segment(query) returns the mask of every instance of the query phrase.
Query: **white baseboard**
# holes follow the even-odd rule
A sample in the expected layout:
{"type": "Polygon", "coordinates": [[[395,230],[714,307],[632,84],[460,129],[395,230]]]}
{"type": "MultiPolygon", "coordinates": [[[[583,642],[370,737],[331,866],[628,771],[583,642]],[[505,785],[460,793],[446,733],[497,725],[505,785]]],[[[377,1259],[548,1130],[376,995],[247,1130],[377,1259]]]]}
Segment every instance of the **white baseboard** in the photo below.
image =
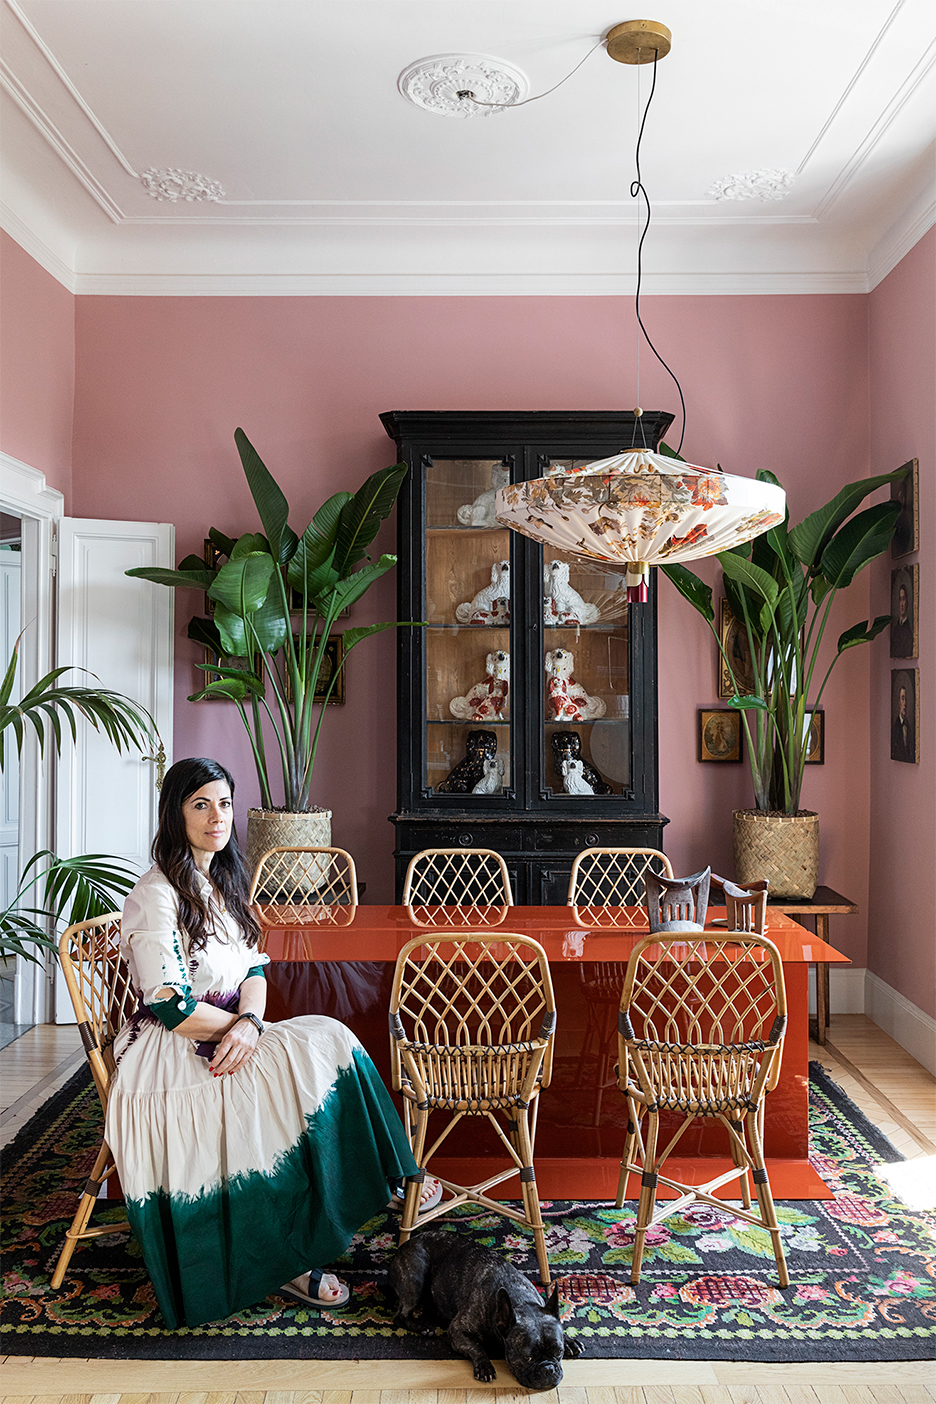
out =
{"type": "MultiPolygon", "coordinates": [[[[866,969],[848,966],[840,967],[833,965],[830,969],[829,994],[830,1014],[843,1014],[864,1013],[866,1004],[865,987],[866,969]]],[[[815,985],[814,977],[810,980],[809,1001],[809,1012],[814,1015],[816,1010],[815,985]]]]}
{"type": "Polygon", "coordinates": [[[873,1022],[896,1041],[931,1073],[936,1077],[936,1020],[919,1008],[872,972],[868,971],[865,980],[865,1000],[864,1011],[873,1022]]]}

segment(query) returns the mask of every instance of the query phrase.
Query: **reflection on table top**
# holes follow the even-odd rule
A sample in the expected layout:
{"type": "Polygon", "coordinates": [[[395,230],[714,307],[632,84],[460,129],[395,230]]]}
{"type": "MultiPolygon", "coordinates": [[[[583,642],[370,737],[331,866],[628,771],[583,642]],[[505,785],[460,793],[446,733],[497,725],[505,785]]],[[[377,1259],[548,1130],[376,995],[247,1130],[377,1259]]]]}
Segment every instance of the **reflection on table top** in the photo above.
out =
{"type": "MultiPolygon", "coordinates": [[[[462,907],[419,907],[360,905],[335,909],[309,906],[310,924],[296,925],[294,912],[285,928],[270,927],[265,948],[273,961],[394,961],[404,943],[423,932],[451,932],[460,928],[495,933],[498,927],[535,938],[545,949],[550,962],[625,961],[636,941],[649,930],[643,907],[575,908],[564,906],[462,907]]],[[[812,962],[849,963],[847,958],[785,914],[767,908],[767,935],[778,948],[784,963],[801,964],[812,962]]],[[[724,930],[725,908],[711,907],[705,927],[715,935],[724,930]]]]}

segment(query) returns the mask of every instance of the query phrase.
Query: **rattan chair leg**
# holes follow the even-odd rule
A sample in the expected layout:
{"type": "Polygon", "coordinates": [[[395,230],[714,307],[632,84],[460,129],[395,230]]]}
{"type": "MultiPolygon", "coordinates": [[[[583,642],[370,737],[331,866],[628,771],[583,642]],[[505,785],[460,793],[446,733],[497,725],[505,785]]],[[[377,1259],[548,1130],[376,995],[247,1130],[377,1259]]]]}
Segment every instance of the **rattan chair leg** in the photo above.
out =
{"type": "Polygon", "coordinates": [[[629,1177],[628,1165],[634,1160],[634,1150],[637,1137],[638,1123],[636,1106],[632,1098],[627,1097],[628,1111],[628,1130],[625,1140],[620,1169],[616,1202],[616,1208],[622,1208],[626,1197],[627,1182],[629,1177]]]}
{"type": "MultiPolygon", "coordinates": [[[[97,1189],[103,1172],[111,1160],[110,1150],[103,1140],[87,1183],[93,1187],[93,1194],[88,1188],[81,1194],[72,1223],[68,1231],[51,1280],[52,1289],[60,1287],[77,1244],[84,1236],[90,1217],[97,1202],[97,1189]]],[[[128,1226],[125,1222],[113,1227],[113,1232],[126,1231],[128,1226]]],[[[97,1237],[102,1235],[100,1230],[96,1230],[91,1236],[97,1237]]]]}
{"type": "Polygon", "coordinates": [[[635,1285],[640,1281],[641,1268],[646,1234],[652,1220],[656,1194],[656,1180],[652,1170],[656,1157],[659,1126],[659,1112],[649,1110],[641,1190],[638,1208],[630,1284],[635,1285]]]}
{"type": "Polygon", "coordinates": [[[770,1234],[778,1273],[779,1284],[782,1289],[789,1286],[789,1277],[781,1235],[765,1165],[760,1127],[761,1118],[756,1110],[748,1113],[747,1121],[751,1159],[755,1168],[754,1178],[760,1213],[765,1227],[770,1234]]]}
{"type": "MultiPolygon", "coordinates": [[[[407,1182],[398,1241],[400,1245],[407,1241],[417,1223],[419,1216],[419,1203],[422,1186],[422,1181],[407,1182]]],[[[407,1126],[408,1134],[412,1129],[411,1146],[413,1155],[419,1168],[424,1169],[423,1161],[429,1113],[425,1111],[416,1109],[413,1127],[407,1126]]],[[[412,1112],[412,1105],[408,1100],[408,1112],[412,1112]]]]}
{"type": "MultiPolygon", "coordinates": [[[[733,1137],[729,1134],[730,1149],[733,1163],[738,1168],[744,1168],[744,1174],[738,1178],[743,1207],[749,1211],[751,1207],[750,1182],[747,1168],[748,1164],[746,1156],[733,1137]]],[[[730,1122],[739,1139],[744,1143],[745,1139],[744,1120],[730,1122]]]]}
{"type": "MultiPolygon", "coordinates": [[[[536,1180],[521,1180],[524,1204],[528,1225],[533,1231],[541,1280],[547,1288],[550,1284],[550,1271],[545,1241],[545,1233],[536,1180]]],[[[516,1119],[516,1150],[524,1166],[533,1168],[533,1146],[528,1117],[528,1112],[524,1110],[516,1119]]]]}

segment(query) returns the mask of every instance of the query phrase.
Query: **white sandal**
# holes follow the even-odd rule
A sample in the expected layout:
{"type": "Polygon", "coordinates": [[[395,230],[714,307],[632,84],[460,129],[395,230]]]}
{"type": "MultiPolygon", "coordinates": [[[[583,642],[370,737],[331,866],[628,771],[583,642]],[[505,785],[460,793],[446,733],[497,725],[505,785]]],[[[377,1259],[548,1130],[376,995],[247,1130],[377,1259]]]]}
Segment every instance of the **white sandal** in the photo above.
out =
{"type": "MultiPolygon", "coordinates": [[[[436,1207],[441,1201],[443,1196],[443,1188],[441,1182],[433,1177],[428,1177],[423,1181],[422,1192],[418,1209],[419,1213],[427,1212],[436,1207]]],[[[407,1181],[398,1182],[393,1189],[387,1209],[400,1211],[404,1208],[407,1181]]]]}
{"type": "MultiPolygon", "coordinates": [[[[298,1285],[300,1277],[291,1281],[280,1289],[281,1294],[292,1298],[316,1309],[334,1309],[344,1307],[351,1299],[351,1290],[346,1284],[335,1278],[341,1291],[339,1295],[332,1299],[325,1299],[318,1295],[314,1296],[302,1290],[298,1285]]],[[[310,1290],[319,1288],[325,1275],[321,1269],[313,1269],[308,1274],[308,1285],[310,1290]]]]}

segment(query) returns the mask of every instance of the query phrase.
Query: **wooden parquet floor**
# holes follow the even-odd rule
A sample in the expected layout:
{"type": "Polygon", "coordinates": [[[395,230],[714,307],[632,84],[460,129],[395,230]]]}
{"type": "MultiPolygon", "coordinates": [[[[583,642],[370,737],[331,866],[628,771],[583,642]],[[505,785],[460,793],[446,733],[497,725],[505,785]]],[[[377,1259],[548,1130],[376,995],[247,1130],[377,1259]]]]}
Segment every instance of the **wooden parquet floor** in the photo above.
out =
{"type": "MultiPolygon", "coordinates": [[[[467,1362],[302,1362],[298,1361],[160,1362],[37,1359],[0,1357],[0,1404],[516,1404],[531,1398],[542,1404],[936,1404],[936,1363],[828,1364],[775,1365],[716,1362],[580,1360],[567,1362],[563,1383],[557,1390],[532,1395],[514,1386],[501,1366],[497,1386],[474,1384],[467,1362]]],[[[936,1176],[936,1083],[926,1071],[863,1015],[834,1016],[827,1046],[810,1052],[909,1160],[933,1157],[933,1180],[936,1176]]],[[[75,1070],[82,1058],[75,1029],[39,1026],[0,1052],[0,1142],[9,1140],[19,1125],[75,1070]]]]}

